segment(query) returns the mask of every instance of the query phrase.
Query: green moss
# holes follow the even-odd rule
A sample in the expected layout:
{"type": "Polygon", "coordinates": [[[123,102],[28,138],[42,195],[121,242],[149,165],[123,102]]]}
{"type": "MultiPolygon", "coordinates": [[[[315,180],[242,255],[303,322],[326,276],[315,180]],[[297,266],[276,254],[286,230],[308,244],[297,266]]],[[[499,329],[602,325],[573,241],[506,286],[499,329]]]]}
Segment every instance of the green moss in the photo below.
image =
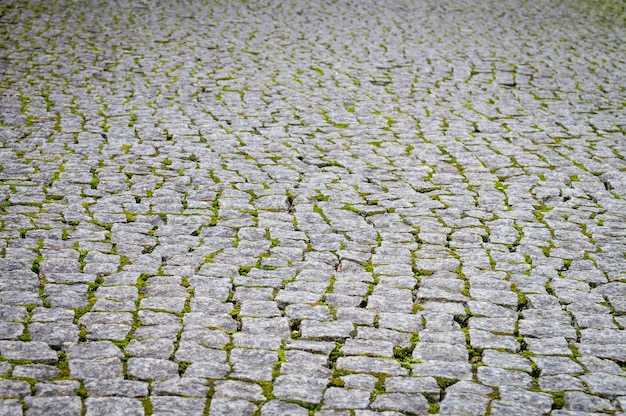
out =
{"type": "Polygon", "coordinates": [[[262,387],[262,394],[267,398],[265,399],[270,400],[274,399],[273,390],[273,383],[269,381],[260,381],[256,382],[262,387]]]}
{"type": "Polygon", "coordinates": [[[444,390],[456,383],[459,380],[439,377],[435,377],[440,388],[444,390]]]}
{"type": "Polygon", "coordinates": [[[409,363],[414,362],[416,361],[412,360],[412,356],[413,346],[404,348],[399,346],[394,346],[393,349],[394,358],[399,361],[403,363],[409,363]]]}
{"type": "Polygon", "coordinates": [[[151,403],[149,398],[142,398],[141,401],[144,411],[145,416],[151,416],[153,413],[153,407],[151,403]]]}
{"type": "Polygon", "coordinates": [[[344,387],[345,385],[345,383],[341,378],[337,377],[331,377],[329,381],[330,386],[337,387],[344,387]]]}
{"type": "Polygon", "coordinates": [[[552,392],[550,393],[552,396],[554,401],[553,405],[553,409],[562,409],[565,403],[564,398],[564,392],[552,392]]]}
{"type": "Polygon", "coordinates": [[[179,362],[178,365],[178,370],[179,376],[183,376],[186,370],[190,364],[189,362],[179,362]]]}
{"type": "Polygon", "coordinates": [[[57,353],[58,359],[57,367],[60,371],[59,378],[68,378],[70,375],[69,365],[67,360],[67,356],[65,352],[60,351],[57,353]]]}

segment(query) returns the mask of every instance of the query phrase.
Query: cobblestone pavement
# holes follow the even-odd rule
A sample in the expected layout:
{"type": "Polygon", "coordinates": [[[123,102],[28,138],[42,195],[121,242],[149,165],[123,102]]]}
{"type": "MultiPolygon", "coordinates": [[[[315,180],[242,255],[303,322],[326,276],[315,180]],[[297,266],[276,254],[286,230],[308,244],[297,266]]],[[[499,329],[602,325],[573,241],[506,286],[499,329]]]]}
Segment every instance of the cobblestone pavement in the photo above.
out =
{"type": "Polygon", "coordinates": [[[626,414],[626,31],[624,4],[616,1],[557,0],[239,1],[1,1],[0,6],[0,203],[0,415],[422,415],[561,415],[626,414]]]}

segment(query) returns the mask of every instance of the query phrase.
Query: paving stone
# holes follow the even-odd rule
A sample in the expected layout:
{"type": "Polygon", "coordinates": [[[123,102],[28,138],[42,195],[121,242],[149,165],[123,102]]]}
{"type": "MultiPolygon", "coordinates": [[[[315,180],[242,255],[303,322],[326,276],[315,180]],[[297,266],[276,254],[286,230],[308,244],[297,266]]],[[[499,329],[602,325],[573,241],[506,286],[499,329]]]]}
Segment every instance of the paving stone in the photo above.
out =
{"type": "Polygon", "coordinates": [[[113,379],[122,377],[122,364],[119,358],[105,358],[101,359],[73,359],[69,360],[70,377],[81,379],[89,379],[93,378],[98,379],[113,379]]]}
{"type": "Polygon", "coordinates": [[[565,392],[564,397],[564,404],[563,409],[566,410],[584,412],[593,412],[614,411],[615,409],[609,400],[604,398],[591,395],[581,392],[565,392]]]}
{"type": "Polygon", "coordinates": [[[242,332],[259,335],[269,335],[279,337],[284,339],[289,338],[291,333],[288,320],[282,317],[280,318],[242,318],[242,332]]]}
{"type": "Polygon", "coordinates": [[[626,377],[611,374],[597,373],[587,373],[580,377],[589,387],[590,392],[604,397],[611,398],[621,395],[626,387],[626,377]]]}
{"type": "Polygon", "coordinates": [[[570,375],[562,374],[564,375],[546,376],[540,377],[538,381],[542,391],[554,391],[577,390],[584,390],[585,388],[581,380],[570,375]]]}
{"type": "Polygon", "coordinates": [[[57,353],[49,347],[47,343],[33,341],[25,343],[17,341],[0,341],[0,352],[4,358],[14,360],[27,360],[40,363],[48,363],[53,364],[58,361],[57,353]]]}
{"type": "Polygon", "coordinates": [[[382,328],[374,328],[362,326],[357,326],[357,339],[366,339],[387,341],[392,342],[395,346],[399,346],[403,348],[409,348],[411,345],[411,334],[382,328]]]}
{"type": "Polygon", "coordinates": [[[98,341],[100,342],[83,343],[70,345],[67,349],[67,355],[70,360],[75,359],[92,360],[97,359],[112,358],[114,357],[119,358],[123,357],[123,354],[119,347],[109,341],[98,341]]]}
{"type": "Polygon", "coordinates": [[[371,407],[376,410],[388,410],[405,412],[411,414],[423,414],[428,413],[428,403],[425,397],[420,394],[398,393],[384,393],[376,396],[376,399],[372,402],[371,407]]]}
{"type": "Polygon", "coordinates": [[[332,376],[332,370],[330,370],[326,364],[317,364],[313,362],[309,362],[303,361],[304,362],[282,363],[280,367],[280,375],[299,374],[305,372],[311,376],[318,378],[327,378],[332,376]]]}
{"type": "Polygon", "coordinates": [[[391,359],[368,357],[362,357],[340,357],[337,361],[337,368],[347,371],[363,373],[378,373],[392,375],[407,375],[408,371],[404,368],[396,361],[391,359]]]}
{"type": "Polygon", "coordinates": [[[466,380],[472,378],[472,366],[468,363],[462,363],[458,361],[439,361],[432,360],[419,364],[412,364],[413,370],[413,375],[420,377],[436,377],[447,378],[457,380],[466,380]]]}
{"type": "Polygon", "coordinates": [[[490,332],[481,330],[470,329],[470,343],[473,348],[480,349],[503,349],[510,352],[517,352],[520,350],[520,346],[513,336],[494,334],[490,332]]]}
{"type": "Polygon", "coordinates": [[[296,404],[292,403],[285,402],[277,400],[271,400],[264,404],[261,408],[261,416],[276,416],[283,415],[287,414],[297,416],[306,416],[309,414],[307,409],[296,404]]]}
{"type": "Polygon", "coordinates": [[[361,410],[357,410],[359,409],[355,410],[355,415],[358,416],[377,416],[381,415],[386,416],[401,416],[402,414],[403,413],[392,411],[383,411],[361,410]]]}
{"type": "Polygon", "coordinates": [[[371,375],[365,374],[350,374],[341,377],[341,379],[344,383],[345,388],[353,389],[357,389],[369,391],[374,391],[375,385],[379,379],[371,375]]]}
{"type": "Polygon", "coordinates": [[[257,408],[254,404],[244,400],[237,400],[218,398],[211,398],[211,404],[209,410],[210,414],[225,414],[234,415],[249,416],[254,415],[257,410],[257,408]]]}
{"type": "Polygon", "coordinates": [[[276,302],[264,301],[246,301],[241,304],[239,316],[244,317],[273,317],[282,316],[276,302]]]}
{"type": "Polygon", "coordinates": [[[29,409],[24,413],[29,416],[42,415],[49,415],[51,414],[67,416],[81,415],[83,407],[80,398],[76,397],[26,397],[24,400],[29,409]]]}
{"type": "Polygon", "coordinates": [[[52,382],[43,382],[35,384],[35,396],[42,397],[73,396],[78,388],[80,388],[80,382],[73,380],[59,380],[52,382]]]}
{"type": "Polygon", "coordinates": [[[104,398],[88,398],[85,400],[86,414],[90,416],[105,415],[139,416],[144,415],[144,409],[141,402],[137,399],[116,397],[108,397],[104,398]]]}
{"type": "Polygon", "coordinates": [[[104,339],[108,340],[123,341],[132,328],[130,325],[118,324],[93,324],[89,326],[89,332],[86,337],[87,339],[94,340],[100,340],[104,339]]]}
{"type": "Polygon", "coordinates": [[[18,323],[2,322],[0,325],[0,339],[7,340],[15,340],[19,338],[23,334],[24,330],[24,325],[18,323]]]}
{"type": "Polygon", "coordinates": [[[293,289],[291,290],[282,290],[278,293],[274,299],[274,301],[278,303],[278,305],[283,306],[294,304],[305,303],[313,303],[318,302],[322,297],[318,294],[305,291],[298,291],[293,289]]]}
{"type": "Polygon", "coordinates": [[[556,325],[546,320],[524,319],[519,321],[519,327],[520,335],[525,336],[529,336],[539,338],[543,338],[564,337],[567,339],[576,339],[576,332],[572,326],[561,324],[556,325]]]}
{"type": "Polygon", "coordinates": [[[387,377],[385,380],[385,391],[389,393],[393,393],[397,392],[402,393],[422,393],[429,399],[435,401],[439,401],[440,393],[440,388],[435,378],[431,377],[387,377]]]}
{"type": "Polygon", "coordinates": [[[235,333],[232,338],[232,342],[234,346],[239,347],[255,349],[272,350],[276,351],[276,350],[280,349],[283,343],[282,339],[274,336],[263,338],[251,334],[235,333]]]}
{"type": "Polygon", "coordinates": [[[484,384],[495,387],[498,386],[508,385],[529,388],[532,384],[532,380],[530,376],[523,372],[491,367],[479,367],[477,377],[484,384]]]}
{"type": "Polygon", "coordinates": [[[322,405],[324,408],[331,409],[363,409],[369,407],[370,397],[370,393],[363,390],[354,390],[335,387],[330,387],[325,391],[322,405]]]}
{"type": "Polygon", "coordinates": [[[185,298],[169,297],[152,297],[141,299],[139,307],[143,309],[159,310],[171,312],[181,312],[184,307],[186,299],[185,298]]]}
{"type": "Polygon", "coordinates": [[[430,342],[438,343],[459,344],[466,345],[466,338],[464,333],[460,331],[440,331],[424,330],[419,333],[420,341],[425,343],[430,342]]]}
{"type": "Polygon", "coordinates": [[[52,379],[58,376],[60,372],[58,368],[53,366],[40,364],[33,364],[29,365],[16,365],[13,370],[12,375],[14,377],[25,377],[34,379],[47,381],[52,379]]]}
{"type": "Polygon", "coordinates": [[[340,341],[352,336],[355,332],[354,324],[345,321],[325,322],[321,322],[309,320],[302,321],[301,327],[302,337],[305,339],[340,341]]]}
{"type": "Polygon", "coordinates": [[[147,310],[141,310],[137,312],[137,313],[143,325],[174,325],[180,323],[180,318],[173,314],[160,312],[156,312],[147,310]]]}
{"type": "Polygon", "coordinates": [[[262,387],[258,384],[239,381],[228,380],[230,381],[216,381],[214,385],[214,397],[232,400],[241,399],[253,402],[261,402],[266,400],[265,396],[262,393],[262,387]]]}
{"type": "Polygon", "coordinates": [[[513,386],[499,386],[500,398],[503,403],[503,411],[506,407],[505,403],[515,403],[527,407],[534,407],[545,413],[549,412],[552,408],[553,404],[553,399],[551,395],[544,393],[534,392],[513,386]]]}
{"type": "Polygon", "coordinates": [[[370,340],[354,339],[348,338],[343,346],[341,347],[340,352],[343,355],[363,355],[385,357],[393,357],[393,343],[388,341],[376,340],[370,340]]]}
{"type": "Polygon", "coordinates": [[[9,416],[22,415],[22,405],[20,401],[15,399],[6,399],[0,401],[0,415],[5,416],[9,416]]]}
{"type": "Polygon", "coordinates": [[[535,415],[539,416],[545,414],[543,410],[531,405],[520,404],[520,403],[501,400],[497,400],[490,403],[491,411],[494,415],[504,415],[511,414],[512,411],[517,415],[526,415],[530,416],[535,415]]]}
{"type": "MultiPolygon", "coordinates": [[[[328,306],[323,305],[315,306],[307,304],[296,303],[285,306],[285,314],[288,318],[293,319],[310,319],[318,321],[326,321],[331,319],[330,311],[328,306]]],[[[373,322],[373,316],[372,319],[373,322]]]]}
{"type": "Polygon", "coordinates": [[[6,362],[0,362],[0,374],[5,375],[6,375],[10,372],[13,367],[10,363],[6,362]]]}
{"type": "Polygon", "coordinates": [[[133,340],[124,348],[125,352],[133,356],[144,358],[167,359],[171,356],[174,348],[173,341],[166,339],[152,339],[150,340],[133,340]]]}
{"type": "Polygon", "coordinates": [[[189,365],[185,371],[184,377],[198,378],[217,379],[223,379],[231,370],[231,366],[227,364],[223,363],[205,362],[194,362],[189,365]]]}
{"type": "Polygon", "coordinates": [[[91,330],[91,326],[95,324],[120,324],[133,325],[133,315],[128,312],[115,312],[111,313],[105,312],[89,312],[80,317],[79,322],[80,325],[84,325],[88,330],[91,330]]]}
{"type": "Polygon", "coordinates": [[[327,354],[320,354],[312,353],[304,351],[296,350],[285,350],[283,354],[287,364],[311,364],[323,366],[328,366],[329,359],[327,354]]]}
{"type": "Polygon", "coordinates": [[[598,413],[594,412],[592,413],[586,412],[582,412],[567,410],[555,410],[550,414],[553,414],[557,416],[599,416],[603,414],[605,413],[598,413]]]}
{"type": "Polygon", "coordinates": [[[542,355],[560,355],[571,356],[573,353],[564,337],[544,338],[539,339],[527,337],[523,339],[528,346],[529,351],[535,354],[542,355]]]}
{"type": "Polygon", "coordinates": [[[585,355],[594,356],[602,358],[612,359],[618,361],[623,361],[626,357],[626,346],[622,345],[608,344],[575,344],[580,353],[585,355]]]}
{"type": "Polygon", "coordinates": [[[210,388],[206,384],[206,380],[198,378],[186,377],[184,378],[175,378],[164,381],[155,381],[151,383],[151,391],[153,395],[162,396],[173,396],[196,397],[205,397],[210,388]]]}
{"type": "Polygon", "coordinates": [[[323,397],[322,393],[328,383],[328,379],[321,379],[313,378],[303,375],[285,375],[277,377],[274,383],[273,394],[277,399],[300,401],[305,403],[320,404],[323,397]]]}
{"type": "Polygon", "coordinates": [[[177,377],[178,375],[178,365],[175,363],[167,360],[150,358],[130,358],[127,363],[127,371],[129,376],[141,380],[165,380],[177,377]]]}
{"type": "Polygon", "coordinates": [[[578,358],[578,361],[590,372],[609,373],[607,374],[623,375],[626,373],[621,369],[618,364],[608,359],[602,359],[597,357],[589,356],[583,356],[578,358]]]}
{"type": "Polygon", "coordinates": [[[579,365],[569,358],[565,357],[553,357],[543,356],[541,357],[533,357],[532,360],[540,370],[542,375],[570,374],[575,375],[582,373],[584,369],[579,365]]]}
{"type": "Polygon", "coordinates": [[[485,350],[482,354],[482,361],[486,366],[520,370],[530,373],[532,370],[529,360],[510,353],[505,353],[493,350],[485,350]]]}
{"type": "Polygon", "coordinates": [[[448,393],[444,399],[441,402],[439,410],[439,414],[444,415],[457,415],[461,414],[471,416],[477,416],[482,415],[486,412],[488,403],[490,402],[490,399],[478,394],[458,392],[460,393],[448,393]]]}
{"type": "MultiPolygon", "coordinates": [[[[148,397],[148,383],[140,381],[127,380],[121,379],[89,379],[85,380],[84,384],[90,397],[106,397],[110,396],[131,397],[148,397]]],[[[77,385],[74,389],[78,388],[77,385]]]]}
{"type": "Polygon", "coordinates": [[[468,361],[469,355],[468,351],[464,346],[456,344],[438,343],[418,343],[413,351],[412,356],[413,360],[430,361],[445,361],[450,362],[461,361],[465,362],[468,361]]]}
{"type": "Polygon", "coordinates": [[[142,326],[136,329],[133,334],[136,339],[175,339],[181,328],[181,325],[150,325],[146,326],[142,326]]]}
{"type": "Polygon", "coordinates": [[[189,341],[181,341],[175,355],[175,359],[179,362],[226,362],[226,351],[211,348],[207,348],[195,342],[189,341]]]}
{"type": "Polygon", "coordinates": [[[22,398],[30,395],[30,385],[28,382],[20,380],[12,380],[2,379],[0,382],[0,397],[7,398],[22,398]]]}
{"type": "Polygon", "coordinates": [[[191,398],[185,398],[169,396],[158,396],[149,398],[153,408],[153,415],[164,415],[179,416],[194,414],[202,414],[205,406],[205,399],[191,398]]]}
{"type": "Polygon", "coordinates": [[[373,310],[384,312],[397,313],[411,313],[413,308],[413,302],[411,292],[407,290],[396,290],[396,291],[383,295],[370,295],[368,298],[367,308],[373,310]]]}

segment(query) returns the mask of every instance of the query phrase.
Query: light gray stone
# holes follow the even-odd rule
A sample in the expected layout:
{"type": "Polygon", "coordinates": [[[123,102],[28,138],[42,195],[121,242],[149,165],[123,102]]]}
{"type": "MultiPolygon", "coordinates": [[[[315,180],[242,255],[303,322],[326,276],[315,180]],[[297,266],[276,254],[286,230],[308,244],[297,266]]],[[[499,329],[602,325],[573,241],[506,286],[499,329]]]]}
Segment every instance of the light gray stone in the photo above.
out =
{"type": "Polygon", "coordinates": [[[355,390],[336,387],[330,387],[325,391],[323,401],[323,408],[332,409],[364,409],[369,406],[370,398],[370,393],[363,390],[355,390]]]}
{"type": "Polygon", "coordinates": [[[141,380],[165,380],[178,377],[178,365],[175,363],[168,360],[149,358],[130,358],[127,363],[127,371],[129,376],[141,380]]]}
{"type": "Polygon", "coordinates": [[[24,400],[28,408],[24,415],[33,416],[55,415],[64,416],[80,416],[83,408],[80,398],[76,397],[26,397],[24,400]]]}
{"type": "Polygon", "coordinates": [[[144,409],[141,402],[137,399],[117,397],[104,397],[102,398],[88,398],[85,400],[86,416],[102,416],[106,415],[125,416],[144,416],[144,409]]]}
{"type": "Polygon", "coordinates": [[[303,416],[307,416],[309,413],[307,409],[303,407],[297,405],[293,403],[289,403],[277,400],[269,401],[261,407],[261,416],[277,416],[284,415],[303,416]]]}
{"type": "Polygon", "coordinates": [[[384,393],[376,396],[376,399],[371,403],[371,408],[377,410],[385,410],[398,411],[416,415],[424,414],[428,413],[429,405],[425,397],[420,394],[400,393],[384,393]]]}
{"type": "Polygon", "coordinates": [[[277,377],[274,383],[273,394],[277,399],[300,401],[306,403],[317,404],[321,403],[323,397],[322,393],[328,383],[328,379],[321,379],[309,377],[305,375],[285,375],[277,377]]]}

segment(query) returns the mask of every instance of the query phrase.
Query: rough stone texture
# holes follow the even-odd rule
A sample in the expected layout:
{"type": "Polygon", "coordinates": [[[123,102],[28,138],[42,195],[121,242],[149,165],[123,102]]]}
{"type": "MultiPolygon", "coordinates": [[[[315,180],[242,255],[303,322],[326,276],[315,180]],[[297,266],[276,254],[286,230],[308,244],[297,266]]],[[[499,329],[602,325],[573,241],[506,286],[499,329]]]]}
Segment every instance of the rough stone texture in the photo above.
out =
{"type": "Polygon", "coordinates": [[[127,367],[128,375],[139,380],[164,380],[173,378],[178,376],[178,365],[170,361],[166,360],[147,358],[130,358],[127,363],[127,367]]]}
{"type": "Polygon", "coordinates": [[[258,408],[254,404],[244,400],[236,400],[220,398],[212,398],[209,410],[210,414],[223,415],[250,416],[254,415],[258,408]]]}
{"type": "Polygon", "coordinates": [[[478,379],[485,385],[497,387],[497,386],[508,385],[530,388],[532,384],[532,378],[527,374],[523,372],[491,367],[479,367],[477,375],[478,379]]]}
{"type": "Polygon", "coordinates": [[[286,400],[293,400],[316,404],[322,402],[322,392],[328,383],[328,381],[324,379],[311,378],[305,375],[287,375],[280,376],[275,380],[274,385],[273,393],[276,398],[286,400]]]}
{"type": "Polygon", "coordinates": [[[151,390],[152,394],[166,396],[170,395],[192,397],[205,397],[209,389],[204,380],[200,378],[187,377],[183,378],[176,378],[164,381],[155,381],[151,383],[151,390]]]}
{"type": "Polygon", "coordinates": [[[331,409],[361,409],[369,407],[370,397],[370,393],[366,391],[360,390],[343,389],[343,388],[332,387],[325,390],[323,401],[323,407],[331,409]]]}
{"type": "Polygon", "coordinates": [[[0,397],[7,398],[22,398],[30,395],[30,386],[28,382],[20,380],[14,380],[0,379],[0,397]]]}
{"type": "Polygon", "coordinates": [[[151,397],[150,399],[153,409],[153,415],[163,415],[180,416],[194,414],[202,414],[205,406],[206,399],[173,397],[171,396],[161,396],[159,397],[151,397]]]}
{"type": "Polygon", "coordinates": [[[261,409],[261,416],[278,416],[287,414],[297,416],[306,416],[309,414],[307,409],[292,403],[283,402],[278,400],[271,400],[266,403],[261,409]]]}
{"type": "Polygon", "coordinates": [[[122,362],[117,358],[106,358],[99,360],[94,360],[74,359],[69,361],[70,374],[73,378],[84,379],[109,379],[122,378],[123,374],[123,369],[122,362]]]}
{"type": "Polygon", "coordinates": [[[1,401],[0,402],[0,415],[5,416],[13,416],[22,414],[22,405],[19,400],[11,399],[6,399],[1,401]]]}
{"type": "Polygon", "coordinates": [[[144,415],[144,409],[141,402],[136,399],[128,398],[108,397],[106,398],[87,398],[85,402],[86,412],[86,416],[114,415],[117,416],[140,416],[144,415]]]}
{"type": "Polygon", "coordinates": [[[63,416],[77,416],[81,415],[83,407],[80,398],[76,397],[26,397],[24,400],[28,408],[24,415],[31,416],[41,416],[53,414],[63,416]]]}
{"type": "Polygon", "coordinates": [[[428,403],[425,397],[419,394],[399,393],[389,393],[387,394],[380,394],[376,396],[376,398],[371,405],[372,409],[379,410],[387,410],[398,411],[418,415],[428,413],[428,403]]]}
{"type": "Polygon", "coordinates": [[[460,0],[364,1],[218,2],[191,0],[172,6],[167,2],[101,1],[3,0],[0,5],[0,333],[1,414],[139,414],[152,406],[154,414],[307,414],[311,407],[322,416],[428,413],[453,414],[563,414],[623,413],[626,372],[626,272],[626,152],[624,148],[624,6],[618,0],[549,2],[460,0]]]}
{"type": "Polygon", "coordinates": [[[342,357],[337,360],[337,368],[346,371],[366,373],[377,373],[389,375],[405,375],[409,372],[396,361],[391,359],[367,357],[342,357]]]}
{"type": "Polygon", "coordinates": [[[626,376],[620,376],[602,373],[589,373],[579,377],[589,386],[589,390],[593,393],[603,397],[614,398],[622,395],[626,388],[626,376]]]}

